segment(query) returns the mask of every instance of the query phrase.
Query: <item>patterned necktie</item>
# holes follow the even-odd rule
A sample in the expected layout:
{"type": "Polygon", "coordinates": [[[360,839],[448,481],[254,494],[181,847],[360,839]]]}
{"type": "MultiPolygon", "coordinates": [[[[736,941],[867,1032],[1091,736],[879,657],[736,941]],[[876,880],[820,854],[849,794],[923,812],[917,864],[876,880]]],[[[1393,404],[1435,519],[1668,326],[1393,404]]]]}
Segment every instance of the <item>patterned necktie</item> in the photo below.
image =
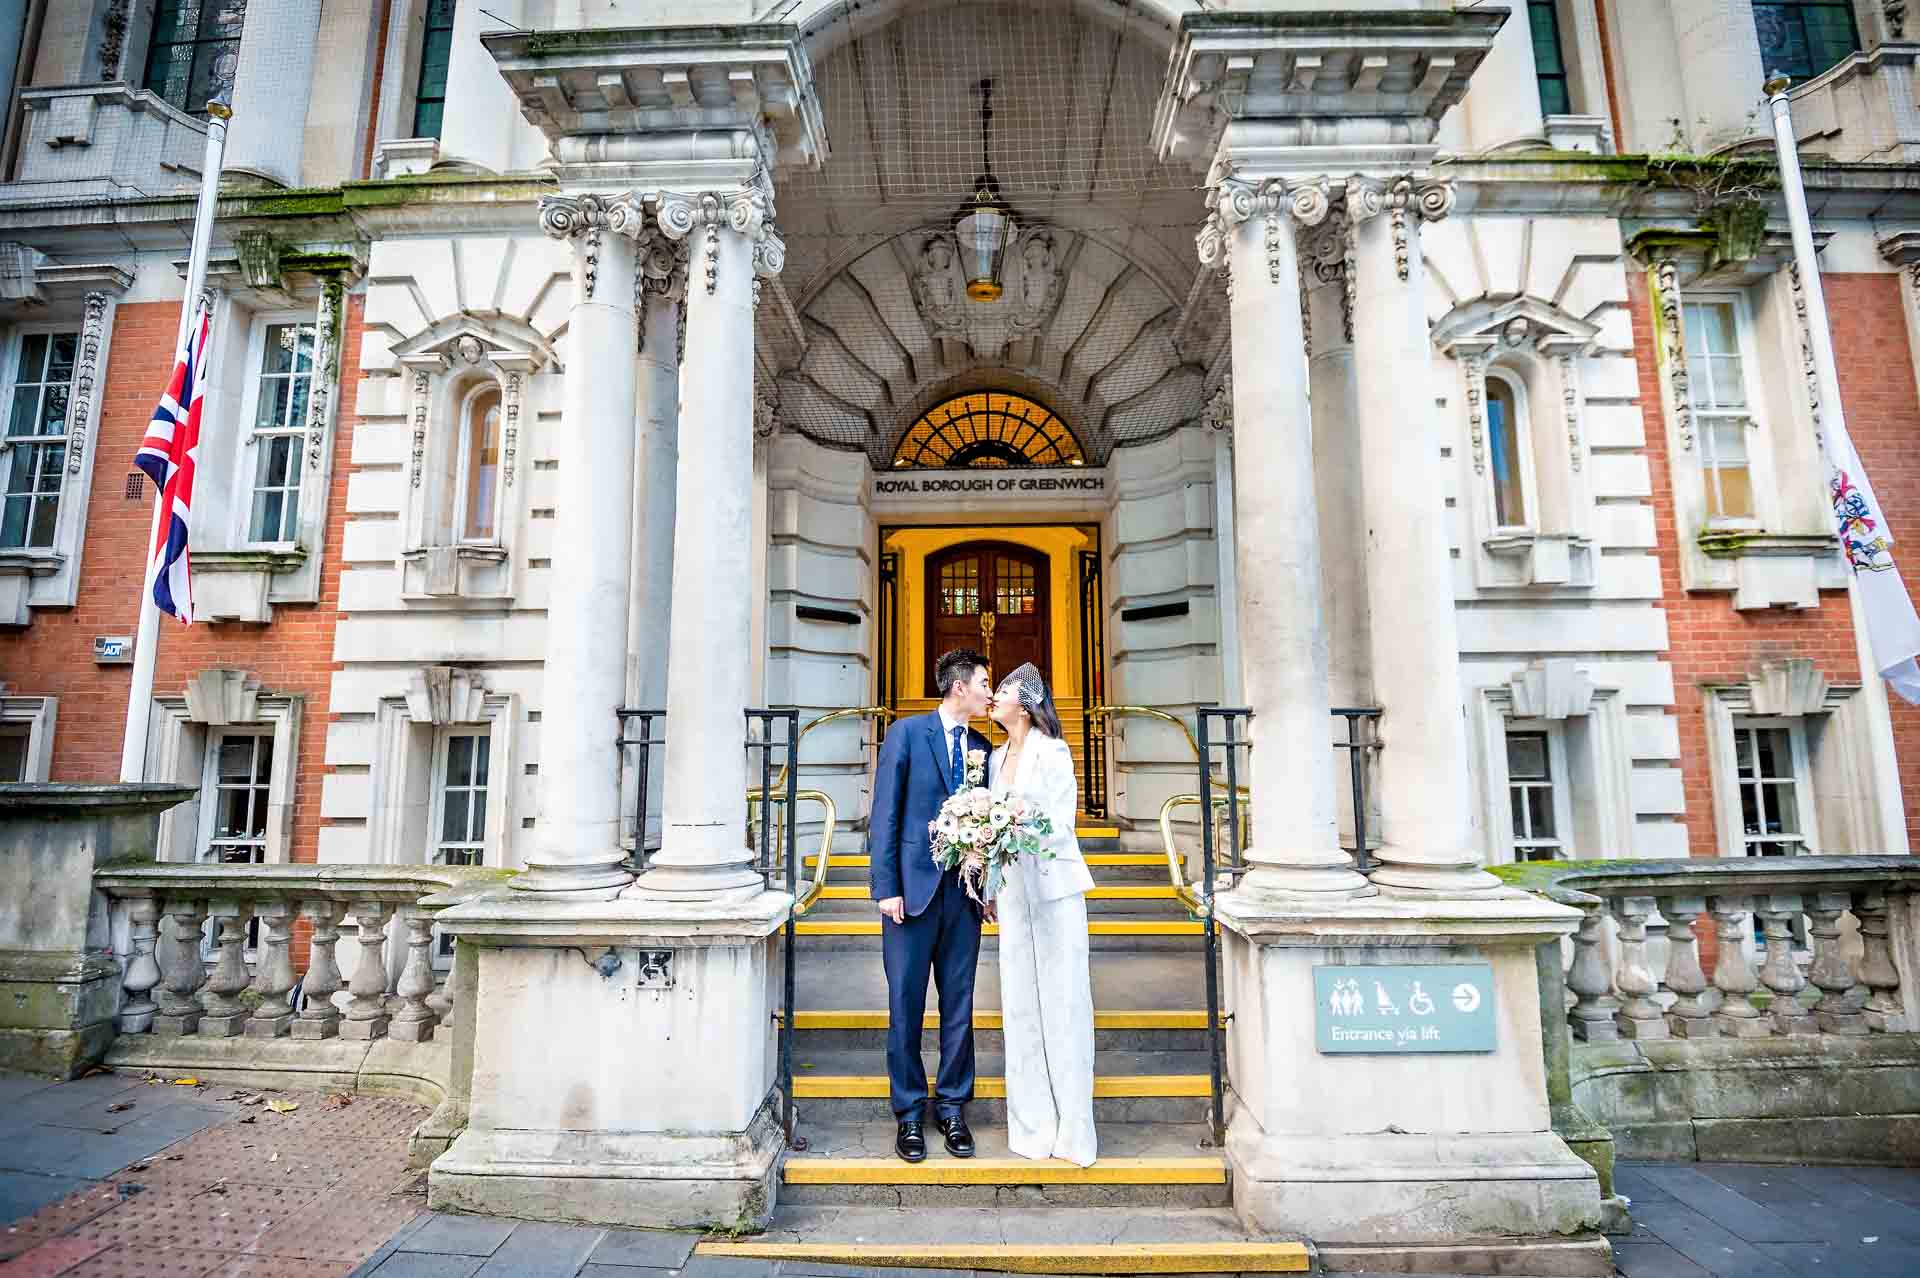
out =
{"type": "Polygon", "coordinates": [[[956,726],[952,730],[952,747],[950,755],[950,767],[952,789],[958,791],[965,785],[963,735],[964,728],[956,726]]]}

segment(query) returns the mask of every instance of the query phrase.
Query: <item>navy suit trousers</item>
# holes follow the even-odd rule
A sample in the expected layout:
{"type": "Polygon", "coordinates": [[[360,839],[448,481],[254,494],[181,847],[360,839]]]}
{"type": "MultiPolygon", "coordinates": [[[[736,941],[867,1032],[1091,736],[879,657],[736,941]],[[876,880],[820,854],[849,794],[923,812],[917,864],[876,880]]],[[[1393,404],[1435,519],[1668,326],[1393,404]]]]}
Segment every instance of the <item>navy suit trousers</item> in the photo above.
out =
{"type": "Polygon", "coordinates": [[[883,957],[890,997],[887,1057],[892,1108],[898,1121],[926,1121],[927,1076],[920,1049],[929,977],[938,985],[940,1018],[940,1059],[934,1090],[935,1118],[955,1117],[972,1098],[975,1081],[973,999],[981,933],[981,915],[958,881],[957,870],[944,873],[928,908],[898,924],[882,919],[883,957]]]}

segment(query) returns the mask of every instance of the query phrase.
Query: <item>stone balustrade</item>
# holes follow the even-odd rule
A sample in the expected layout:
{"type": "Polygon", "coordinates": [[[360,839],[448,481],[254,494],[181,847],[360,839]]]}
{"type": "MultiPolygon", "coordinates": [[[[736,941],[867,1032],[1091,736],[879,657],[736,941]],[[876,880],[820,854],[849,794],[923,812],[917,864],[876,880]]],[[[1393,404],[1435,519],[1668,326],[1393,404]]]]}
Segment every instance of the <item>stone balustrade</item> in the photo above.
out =
{"type": "Polygon", "coordinates": [[[1920,43],[1888,42],[1866,51],[1854,52],[1824,73],[1792,88],[1793,116],[1799,142],[1810,158],[1817,153],[1843,163],[1910,164],[1920,160],[1920,126],[1915,114],[1916,63],[1920,63],[1920,43]]]}
{"type": "Polygon", "coordinates": [[[40,199],[114,198],[135,190],[150,195],[198,189],[206,123],[177,110],[153,94],[119,83],[26,89],[19,96],[24,125],[16,182],[40,199]]]}
{"type": "Polygon", "coordinates": [[[121,1033],[266,1038],[428,1041],[438,1028],[451,1028],[457,1009],[443,991],[458,984],[450,971],[440,984],[432,961],[434,915],[505,880],[507,872],[474,867],[412,865],[146,865],[100,870],[94,885],[111,899],[125,924],[114,929],[123,972],[118,1028],[121,1033]],[[296,919],[311,922],[306,971],[295,971],[292,944],[296,919]],[[356,942],[350,975],[343,975],[336,952],[343,935],[356,942]],[[202,938],[212,921],[212,962],[202,955],[202,938]],[[255,939],[252,962],[247,957],[250,933],[255,939]],[[299,985],[298,1007],[288,996],[299,985]]]}
{"type": "Polygon", "coordinates": [[[1920,1029],[1920,999],[1913,970],[1920,958],[1920,927],[1916,927],[1920,860],[1909,856],[1806,856],[1802,857],[1543,863],[1511,867],[1505,877],[1583,912],[1566,973],[1567,1020],[1575,1041],[1790,1037],[1816,1035],[1855,1037],[1920,1029]],[[1702,937],[1714,937],[1711,978],[1703,962],[1702,937]]]}

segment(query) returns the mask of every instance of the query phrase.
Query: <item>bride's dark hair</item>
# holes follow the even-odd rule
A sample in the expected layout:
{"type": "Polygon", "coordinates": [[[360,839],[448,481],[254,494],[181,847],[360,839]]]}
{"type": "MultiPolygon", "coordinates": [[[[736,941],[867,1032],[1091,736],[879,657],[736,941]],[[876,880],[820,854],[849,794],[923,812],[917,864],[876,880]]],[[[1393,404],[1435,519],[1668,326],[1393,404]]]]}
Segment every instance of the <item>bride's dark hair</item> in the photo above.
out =
{"type": "Polygon", "coordinates": [[[1037,729],[1047,736],[1056,739],[1062,739],[1062,728],[1056,705],[1049,687],[1031,663],[1025,663],[1013,671],[999,684],[1002,691],[1013,685],[1021,703],[1028,711],[1037,729]]]}

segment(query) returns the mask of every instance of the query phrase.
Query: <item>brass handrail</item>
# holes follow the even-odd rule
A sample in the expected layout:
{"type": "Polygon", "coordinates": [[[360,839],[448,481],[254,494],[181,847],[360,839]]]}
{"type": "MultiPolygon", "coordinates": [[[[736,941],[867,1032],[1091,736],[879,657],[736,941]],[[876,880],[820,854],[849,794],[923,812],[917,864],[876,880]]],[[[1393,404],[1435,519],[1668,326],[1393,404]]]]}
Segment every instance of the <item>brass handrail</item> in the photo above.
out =
{"type": "MultiPolygon", "coordinates": [[[[826,885],[833,839],[837,826],[837,807],[829,795],[818,790],[798,790],[794,800],[820,803],[823,810],[823,828],[813,880],[795,901],[794,916],[799,917],[807,913],[823,892],[826,885]]],[[[783,791],[773,795],[770,802],[776,810],[770,835],[773,847],[783,846],[784,817],[778,810],[786,805],[786,797],[783,791]]],[[[757,808],[764,794],[757,788],[747,792],[750,830],[757,819],[757,808]]]]}
{"type": "MultiPolygon", "coordinates": [[[[1187,806],[1199,806],[1202,801],[1200,795],[1189,793],[1170,796],[1162,805],[1159,821],[1171,884],[1179,898],[1198,914],[1204,907],[1198,896],[1186,882],[1181,867],[1181,859],[1173,834],[1173,812],[1179,808],[1187,806]]],[[[1250,824],[1247,801],[1250,793],[1246,787],[1239,787],[1237,799],[1242,810],[1241,830],[1244,838],[1250,824]]],[[[1211,800],[1216,811],[1226,806],[1229,801],[1225,796],[1216,796],[1211,800]]],[[[1245,848],[1235,849],[1236,855],[1245,848]]]]}
{"type": "Polygon", "coordinates": [[[787,762],[783,764],[772,784],[776,789],[784,787],[788,772],[799,751],[799,742],[812,730],[833,721],[850,717],[873,718],[881,720],[884,726],[889,724],[898,717],[897,711],[888,706],[865,706],[835,710],[821,716],[802,727],[787,762]]]}
{"type": "Polygon", "coordinates": [[[1096,723],[1118,716],[1129,716],[1151,718],[1171,723],[1180,728],[1188,743],[1193,759],[1197,762],[1200,756],[1199,746],[1192,730],[1183,719],[1168,712],[1151,707],[1127,705],[1103,705],[1092,707],[1087,713],[1090,720],[1096,723]]]}

